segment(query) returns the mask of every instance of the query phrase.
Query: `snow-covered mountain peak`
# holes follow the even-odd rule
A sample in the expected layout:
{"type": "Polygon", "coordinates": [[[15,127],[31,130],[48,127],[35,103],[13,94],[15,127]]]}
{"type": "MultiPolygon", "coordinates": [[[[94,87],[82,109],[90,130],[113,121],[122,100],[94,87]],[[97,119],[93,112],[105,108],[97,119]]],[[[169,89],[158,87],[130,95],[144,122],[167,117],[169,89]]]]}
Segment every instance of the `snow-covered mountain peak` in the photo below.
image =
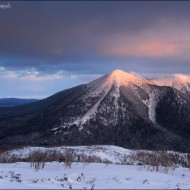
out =
{"type": "Polygon", "coordinates": [[[190,91],[190,77],[189,75],[179,74],[172,74],[172,75],[160,78],[159,78],[152,80],[156,85],[163,86],[169,86],[175,88],[184,93],[189,93],[190,91]]]}
{"type": "Polygon", "coordinates": [[[189,75],[177,74],[173,74],[172,76],[173,78],[181,80],[181,81],[190,83],[190,76],[189,75]]]}
{"type": "Polygon", "coordinates": [[[167,86],[171,86],[172,85],[168,85],[173,83],[175,82],[179,82],[190,83],[190,75],[178,74],[173,74],[168,76],[167,76],[154,79],[153,81],[157,84],[159,85],[160,84],[167,86]]]}
{"type": "Polygon", "coordinates": [[[144,78],[133,72],[127,72],[117,69],[119,70],[114,70],[110,75],[109,73],[107,80],[105,81],[109,84],[115,84],[117,86],[124,86],[130,84],[139,85],[150,83],[149,81],[144,78]]]}
{"type": "Polygon", "coordinates": [[[126,72],[120,69],[115,69],[117,70],[113,70],[111,73],[111,75],[117,76],[120,75],[125,75],[126,73],[126,72]]]}

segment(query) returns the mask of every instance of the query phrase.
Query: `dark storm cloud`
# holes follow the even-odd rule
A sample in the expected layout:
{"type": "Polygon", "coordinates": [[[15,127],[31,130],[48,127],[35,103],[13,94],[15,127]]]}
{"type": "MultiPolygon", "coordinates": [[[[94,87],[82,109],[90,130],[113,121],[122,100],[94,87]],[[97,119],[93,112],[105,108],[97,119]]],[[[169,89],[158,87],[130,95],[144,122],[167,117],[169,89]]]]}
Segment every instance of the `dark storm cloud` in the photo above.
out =
{"type": "MultiPolygon", "coordinates": [[[[158,38],[158,40],[165,38],[156,32],[165,27],[167,32],[168,27],[168,23],[175,28],[178,25],[186,30],[190,17],[189,9],[190,7],[190,2],[112,2],[88,2],[84,1],[74,2],[32,2],[10,2],[12,6],[10,10],[0,11],[0,59],[1,57],[0,65],[11,70],[27,69],[34,68],[40,72],[49,73],[64,70],[72,72],[91,73],[102,73],[116,67],[130,67],[134,70],[141,68],[140,61],[143,66],[143,59],[136,58],[143,55],[148,56],[145,50],[137,49],[137,55],[132,53],[140,41],[144,39],[143,34],[149,31],[153,32],[149,35],[151,40],[158,38]],[[125,44],[134,45],[135,41],[135,45],[133,49],[124,49],[125,44]],[[130,65],[121,65],[124,62],[130,65]],[[131,56],[135,58],[130,62],[131,56]],[[134,61],[133,65],[129,64],[134,61]],[[112,47],[117,49],[110,49],[112,47]]],[[[150,68],[153,70],[157,67],[159,56],[146,62],[151,62],[150,68]]],[[[151,41],[149,47],[151,48],[155,46],[155,42],[151,41]]],[[[160,44],[160,50],[165,44],[160,44]]],[[[141,43],[143,47],[147,41],[141,43]]],[[[160,60],[162,60],[162,53],[161,56],[160,60]]],[[[170,65],[166,63],[165,66],[170,65]]]]}

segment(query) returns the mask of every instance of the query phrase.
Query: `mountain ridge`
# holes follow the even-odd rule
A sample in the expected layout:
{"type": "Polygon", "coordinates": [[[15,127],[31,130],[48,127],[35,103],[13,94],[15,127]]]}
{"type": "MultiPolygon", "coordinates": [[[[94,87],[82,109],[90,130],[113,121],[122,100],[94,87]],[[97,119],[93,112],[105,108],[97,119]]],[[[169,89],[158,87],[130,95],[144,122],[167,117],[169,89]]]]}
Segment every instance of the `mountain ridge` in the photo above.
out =
{"type": "Polygon", "coordinates": [[[35,102],[39,100],[37,99],[29,99],[15,98],[0,98],[0,107],[9,107],[22,105],[35,102]]]}

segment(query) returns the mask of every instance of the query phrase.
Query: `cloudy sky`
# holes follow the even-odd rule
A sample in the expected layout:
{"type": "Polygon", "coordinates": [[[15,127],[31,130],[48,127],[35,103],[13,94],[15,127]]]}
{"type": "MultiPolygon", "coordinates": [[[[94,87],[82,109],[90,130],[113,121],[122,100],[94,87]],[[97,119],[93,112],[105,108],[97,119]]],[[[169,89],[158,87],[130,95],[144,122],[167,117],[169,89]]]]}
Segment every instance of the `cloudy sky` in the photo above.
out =
{"type": "MultiPolygon", "coordinates": [[[[171,2],[157,1],[157,2],[107,1],[103,2],[99,1],[57,2],[49,1],[43,2],[9,2],[10,8],[4,9],[0,8],[0,97],[43,98],[53,94],[64,89],[88,82],[98,77],[115,69],[121,69],[136,72],[145,76],[157,76],[175,73],[179,73],[190,74],[190,2],[171,2]]],[[[0,6],[8,3],[4,1],[0,1],[0,6]]]]}

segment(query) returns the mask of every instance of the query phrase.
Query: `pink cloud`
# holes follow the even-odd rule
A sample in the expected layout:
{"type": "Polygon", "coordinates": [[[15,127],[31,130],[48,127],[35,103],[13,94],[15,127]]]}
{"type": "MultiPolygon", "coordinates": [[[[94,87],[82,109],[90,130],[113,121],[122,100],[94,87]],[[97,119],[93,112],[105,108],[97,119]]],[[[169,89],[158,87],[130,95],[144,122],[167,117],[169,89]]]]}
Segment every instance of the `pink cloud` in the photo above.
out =
{"type": "Polygon", "coordinates": [[[121,46],[117,45],[106,49],[104,53],[108,55],[119,56],[126,56],[145,57],[163,57],[175,55],[177,53],[179,53],[179,49],[178,48],[175,44],[171,44],[160,42],[147,42],[142,43],[129,45],[126,45],[126,46],[122,44],[121,46]]]}

